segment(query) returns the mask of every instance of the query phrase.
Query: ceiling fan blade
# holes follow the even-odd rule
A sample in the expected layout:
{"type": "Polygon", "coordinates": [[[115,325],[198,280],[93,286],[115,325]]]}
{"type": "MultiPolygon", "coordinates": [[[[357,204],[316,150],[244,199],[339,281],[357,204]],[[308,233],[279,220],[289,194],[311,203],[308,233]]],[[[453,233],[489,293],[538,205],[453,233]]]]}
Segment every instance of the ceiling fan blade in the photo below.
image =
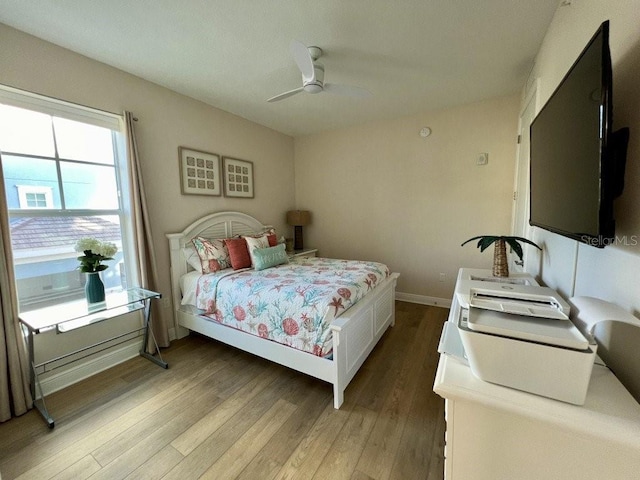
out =
{"type": "Polygon", "coordinates": [[[269,102],[274,102],[282,100],[301,92],[304,90],[304,87],[300,87],[293,90],[291,90],[275,96],[267,100],[269,102]]]}
{"type": "Polygon", "coordinates": [[[307,47],[302,43],[296,40],[293,40],[290,45],[290,51],[294,59],[294,60],[302,74],[304,83],[315,81],[315,72],[312,58],[307,47]]]}
{"type": "Polygon", "coordinates": [[[324,91],[333,94],[344,96],[354,97],[361,98],[366,98],[372,96],[371,92],[363,88],[349,85],[326,83],[324,85],[324,91]]]}

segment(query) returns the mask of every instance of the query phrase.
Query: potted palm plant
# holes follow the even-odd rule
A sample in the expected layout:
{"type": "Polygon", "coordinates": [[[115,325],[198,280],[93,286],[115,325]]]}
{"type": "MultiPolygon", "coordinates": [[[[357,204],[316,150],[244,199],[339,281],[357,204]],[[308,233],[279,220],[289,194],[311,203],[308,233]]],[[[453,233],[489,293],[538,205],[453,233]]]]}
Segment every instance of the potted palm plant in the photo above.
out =
{"type": "Polygon", "coordinates": [[[494,251],[493,276],[502,277],[509,277],[509,272],[506,251],[506,243],[510,246],[512,252],[515,252],[521,262],[523,258],[523,250],[520,242],[526,243],[534,246],[540,250],[543,250],[537,244],[523,237],[511,236],[504,236],[482,235],[470,238],[461,244],[462,247],[470,241],[478,240],[477,246],[482,252],[490,246],[495,243],[494,251]]]}

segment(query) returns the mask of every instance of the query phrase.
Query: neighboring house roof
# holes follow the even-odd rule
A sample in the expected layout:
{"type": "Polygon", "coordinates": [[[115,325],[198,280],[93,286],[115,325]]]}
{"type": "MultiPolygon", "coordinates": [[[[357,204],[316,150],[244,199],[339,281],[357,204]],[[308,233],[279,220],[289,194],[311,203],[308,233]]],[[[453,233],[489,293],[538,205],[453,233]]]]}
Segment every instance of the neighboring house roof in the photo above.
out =
{"type": "Polygon", "coordinates": [[[22,250],[48,248],[64,246],[74,246],[79,239],[85,237],[91,237],[103,241],[119,242],[121,237],[119,225],[98,216],[91,216],[87,217],[41,217],[15,218],[10,220],[10,227],[13,250],[22,250]]]}

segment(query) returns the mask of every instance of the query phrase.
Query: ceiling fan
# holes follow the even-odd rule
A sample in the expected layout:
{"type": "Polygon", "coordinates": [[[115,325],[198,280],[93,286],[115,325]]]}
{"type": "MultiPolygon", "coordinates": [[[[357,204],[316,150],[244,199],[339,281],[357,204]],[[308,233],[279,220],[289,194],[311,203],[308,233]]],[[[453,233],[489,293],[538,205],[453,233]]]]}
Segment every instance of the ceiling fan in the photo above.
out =
{"type": "Polygon", "coordinates": [[[371,96],[371,92],[363,88],[349,85],[328,83],[324,83],[324,65],[317,62],[323,53],[321,48],[314,46],[307,47],[301,41],[293,40],[290,45],[290,51],[302,75],[303,86],[277,95],[267,100],[269,102],[274,102],[282,100],[299,93],[304,92],[314,94],[324,92],[344,96],[363,98],[371,96]]]}

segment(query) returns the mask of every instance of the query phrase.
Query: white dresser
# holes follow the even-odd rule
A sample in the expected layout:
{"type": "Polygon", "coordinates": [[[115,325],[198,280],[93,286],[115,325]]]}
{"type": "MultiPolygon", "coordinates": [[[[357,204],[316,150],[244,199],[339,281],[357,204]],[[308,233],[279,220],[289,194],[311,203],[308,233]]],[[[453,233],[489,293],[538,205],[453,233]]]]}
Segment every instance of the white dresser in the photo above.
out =
{"type": "MultiPolygon", "coordinates": [[[[445,453],[445,480],[587,480],[592,479],[627,480],[640,478],[640,406],[610,371],[597,360],[593,370],[585,404],[578,406],[485,382],[475,377],[463,358],[443,353],[440,357],[433,390],[445,399],[446,440],[445,453]]],[[[462,269],[459,275],[448,322],[456,322],[464,306],[464,292],[459,291],[465,284],[459,280],[472,273],[478,276],[491,276],[491,271],[462,269]]]]}

